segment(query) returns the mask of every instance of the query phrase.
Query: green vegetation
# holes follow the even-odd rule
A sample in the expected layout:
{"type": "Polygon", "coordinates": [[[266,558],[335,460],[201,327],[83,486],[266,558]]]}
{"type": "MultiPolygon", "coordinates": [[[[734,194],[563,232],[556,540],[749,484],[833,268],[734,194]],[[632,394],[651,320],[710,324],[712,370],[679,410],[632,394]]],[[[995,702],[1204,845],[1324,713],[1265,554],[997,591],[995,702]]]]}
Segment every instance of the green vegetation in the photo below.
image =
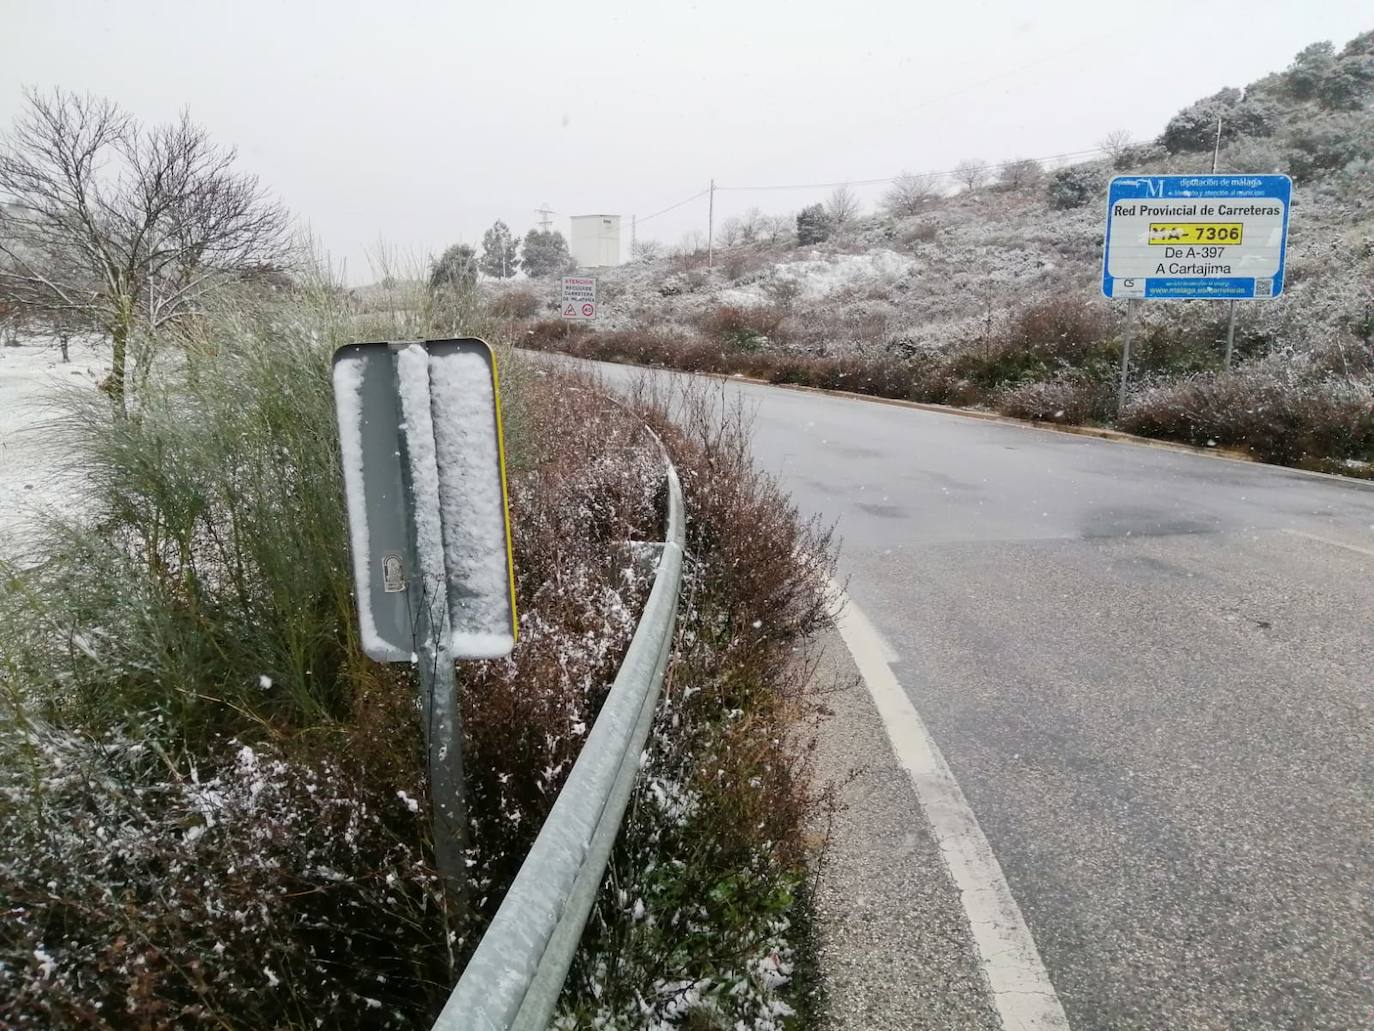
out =
{"type": "Polygon", "coordinates": [[[333,348],[344,341],[482,331],[500,343],[500,319],[469,288],[394,275],[361,300],[327,282],[224,294],[182,333],[165,336],[128,419],[115,419],[98,394],[72,394],[63,420],[71,475],[90,487],[80,518],[48,523],[0,571],[0,832],[9,843],[0,876],[0,1022],[8,1027],[67,1027],[103,1019],[151,1027],[198,1022],[265,1027],[427,1027],[534,838],[581,746],[632,634],[649,581],[622,546],[660,534],[662,458],[639,416],[653,420],[682,468],[688,498],[691,570],[674,664],[646,778],[567,1004],[655,996],[660,978],[733,986],[730,998],[702,987],[701,1012],[729,1011],[748,1021],[784,1006],[778,992],[801,992],[758,962],[791,954],[802,915],[800,821],[811,801],[792,729],[805,714],[805,668],[789,661],[826,619],[820,586],[828,547],[748,465],[744,430],[680,433],[647,401],[636,416],[608,403],[594,383],[506,362],[504,376],[522,640],[511,658],[459,669],[469,776],[471,913],[449,911],[434,869],[413,670],[370,662],[358,649],[329,368],[333,348]],[[618,893],[639,880],[665,927],[691,919],[698,935],[678,945],[638,937],[644,925],[618,893]],[[670,780],[700,800],[685,825],[656,805],[670,780]],[[671,905],[702,887],[712,901],[687,913],[671,905]],[[635,944],[612,964],[605,951],[613,940],[635,944]]]}

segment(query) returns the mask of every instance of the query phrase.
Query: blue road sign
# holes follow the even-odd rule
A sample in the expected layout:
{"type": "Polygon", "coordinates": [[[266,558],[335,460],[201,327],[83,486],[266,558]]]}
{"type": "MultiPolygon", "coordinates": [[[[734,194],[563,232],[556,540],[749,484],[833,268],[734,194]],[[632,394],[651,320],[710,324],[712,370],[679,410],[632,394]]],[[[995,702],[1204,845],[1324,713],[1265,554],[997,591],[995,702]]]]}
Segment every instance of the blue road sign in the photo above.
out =
{"type": "Polygon", "coordinates": [[[1114,178],[1109,185],[1103,271],[1103,294],[1110,298],[1161,299],[1272,299],[1282,292],[1292,183],[1285,175],[1204,174],[1200,175],[1122,176],[1114,178]]]}

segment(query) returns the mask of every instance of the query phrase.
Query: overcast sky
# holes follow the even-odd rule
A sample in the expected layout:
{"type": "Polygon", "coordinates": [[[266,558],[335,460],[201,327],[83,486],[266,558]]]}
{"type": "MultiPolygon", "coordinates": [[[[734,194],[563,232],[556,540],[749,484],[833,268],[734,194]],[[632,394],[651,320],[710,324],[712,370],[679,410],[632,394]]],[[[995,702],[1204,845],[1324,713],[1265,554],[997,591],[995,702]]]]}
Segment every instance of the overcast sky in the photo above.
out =
{"type": "MultiPolygon", "coordinates": [[[[23,86],[57,86],[106,95],[146,121],[167,120],[185,107],[318,233],[353,281],[368,281],[366,250],[378,238],[421,254],[479,236],[498,217],[523,234],[546,201],[566,236],[568,215],[591,212],[646,216],[704,189],[711,176],[722,186],[824,183],[948,169],[962,159],[1004,160],[1086,150],[1112,128],[1151,138],[1175,110],[1201,96],[1284,67],[1299,48],[1321,38],[1340,43],[1374,25],[1370,0],[1251,0],[1244,4],[1186,2],[1106,3],[1083,0],[915,0],[635,2],[310,3],[0,0],[0,125],[12,122],[23,86]]],[[[718,192],[717,218],[754,206],[785,213],[825,195],[824,190],[718,192]]],[[[643,224],[639,235],[674,242],[707,221],[704,197],[643,224]]],[[[860,191],[871,206],[882,187],[860,191]]]]}

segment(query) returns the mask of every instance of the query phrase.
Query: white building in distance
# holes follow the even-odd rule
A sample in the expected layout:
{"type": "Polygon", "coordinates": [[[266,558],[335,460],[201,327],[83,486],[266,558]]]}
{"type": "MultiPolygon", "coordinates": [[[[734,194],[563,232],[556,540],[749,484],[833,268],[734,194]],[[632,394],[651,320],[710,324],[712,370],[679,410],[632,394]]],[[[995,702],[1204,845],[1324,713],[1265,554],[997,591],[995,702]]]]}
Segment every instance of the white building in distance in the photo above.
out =
{"type": "Polygon", "coordinates": [[[620,265],[620,225],[621,219],[620,215],[592,214],[571,217],[570,252],[578,267],[587,268],[620,265]]]}

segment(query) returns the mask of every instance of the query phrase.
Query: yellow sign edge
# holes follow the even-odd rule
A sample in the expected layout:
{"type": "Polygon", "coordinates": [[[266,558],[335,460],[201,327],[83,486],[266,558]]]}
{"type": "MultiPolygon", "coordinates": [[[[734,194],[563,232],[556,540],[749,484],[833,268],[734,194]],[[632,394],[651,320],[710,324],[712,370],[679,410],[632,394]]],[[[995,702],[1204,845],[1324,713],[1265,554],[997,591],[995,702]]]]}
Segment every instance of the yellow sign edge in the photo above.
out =
{"type": "Polygon", "coordinates": [[[495,408],[499,465],[504,514],[504,525],[506,541],[506,552],[513,641],[518,641],[518,620],[513,557],[513,547],[504,437],[501,395],[500,389],[497,357],[494,349],[484,341],[490,355],[495,408]]]}

